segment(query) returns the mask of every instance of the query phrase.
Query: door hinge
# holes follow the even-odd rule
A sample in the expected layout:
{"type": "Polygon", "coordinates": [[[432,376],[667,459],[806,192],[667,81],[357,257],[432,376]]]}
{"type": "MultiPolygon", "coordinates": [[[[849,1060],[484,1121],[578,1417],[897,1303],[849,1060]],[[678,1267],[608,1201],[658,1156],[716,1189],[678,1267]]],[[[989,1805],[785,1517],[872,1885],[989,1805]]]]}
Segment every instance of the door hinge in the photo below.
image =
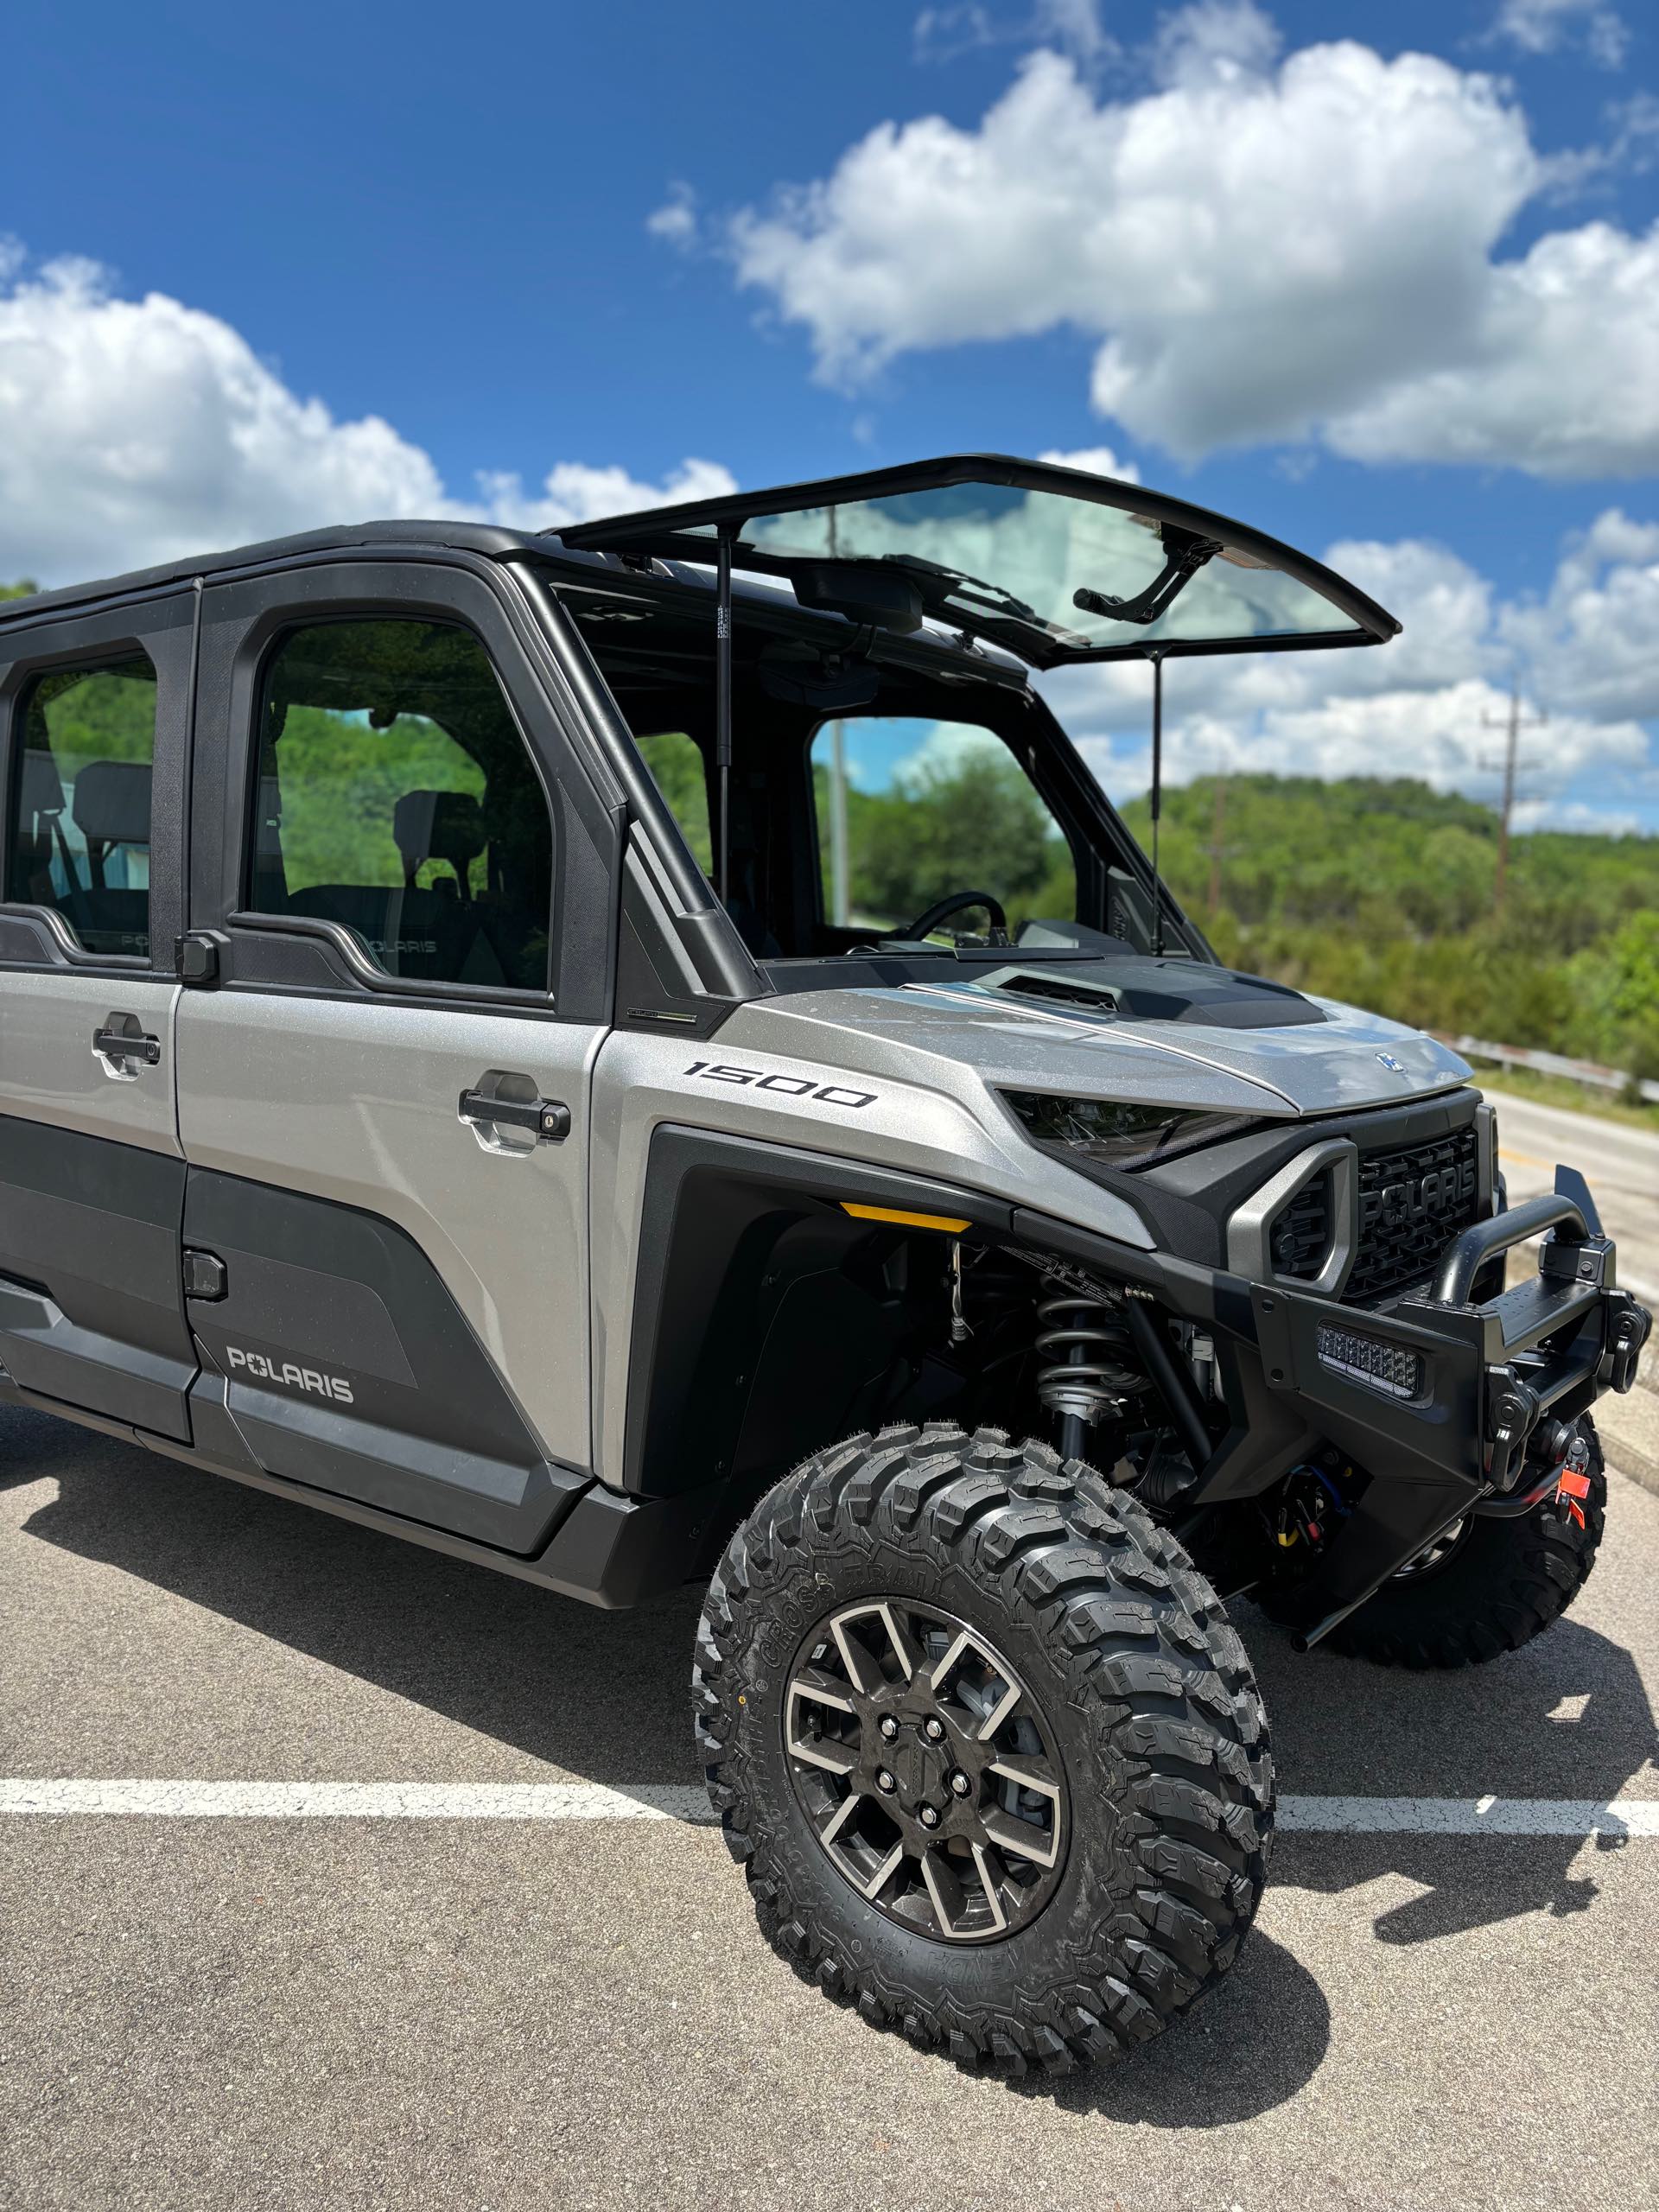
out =
{"type": "Polygon", "coordinates": [[[182,1254],[182,1279],[184,1294],[187,1298],[208,1301],[222,1300],[227,1294],[227,1272],[225,1262],[218,1255],[204,1249],[184,1248],[182,1254]]]}
{"type": "Polygon", "coordinates": [[[186,985],[203,987],[217,983],[219,975],[219,940],[213,932],[197,931],[184,933],[175,939],[175,975],[186,985]]]}

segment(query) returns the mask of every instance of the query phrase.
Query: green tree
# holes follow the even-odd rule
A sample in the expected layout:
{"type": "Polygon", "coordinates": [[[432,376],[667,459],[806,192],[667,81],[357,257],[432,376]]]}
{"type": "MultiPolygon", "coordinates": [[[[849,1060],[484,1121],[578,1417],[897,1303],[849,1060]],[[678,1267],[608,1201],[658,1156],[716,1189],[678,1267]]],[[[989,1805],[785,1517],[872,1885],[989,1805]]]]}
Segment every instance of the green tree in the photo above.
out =
{"type": "Polygon", "coordinates": [[[849,793],[849,833],[851,895],[855,909],[890,923],[906,922],[951,892],[981,888],[1000,898],[1012,922],[1039,911],[1071,912],[1076,898],[1063,847],[1057,851],[1046,810],[1016,762],[984,747],[944,760],[924,760],[896,776],[891,794],[849,793]]]}

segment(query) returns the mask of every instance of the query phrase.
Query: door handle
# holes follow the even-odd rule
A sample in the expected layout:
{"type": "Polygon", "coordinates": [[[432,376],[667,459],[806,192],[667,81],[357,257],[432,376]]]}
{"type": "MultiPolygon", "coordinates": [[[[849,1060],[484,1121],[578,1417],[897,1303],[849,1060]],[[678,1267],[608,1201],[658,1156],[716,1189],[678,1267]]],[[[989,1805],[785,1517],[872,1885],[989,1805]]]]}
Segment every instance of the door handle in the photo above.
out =
{"type": "Polygon", "coordinates": [[[562,1103],[538,1098],[524,1101],[488,1096],[474,1088],[460,1094],[459,1116],[467,1122],[481,1125],[493,1124],[529,1130],[541,1141],[561,1142],[569,1133],[571,1123],[570,1109],[562,1103]]]}
{"type": "Polygon", "coordinates": [[[107,1060],[136,1059],[148,1065],[158,1065],[162,1056],[161,1042],[155,1035],[111,1027],[103,1027],[93,1032],[92,1048],[96,1054],[107,1060]]]}

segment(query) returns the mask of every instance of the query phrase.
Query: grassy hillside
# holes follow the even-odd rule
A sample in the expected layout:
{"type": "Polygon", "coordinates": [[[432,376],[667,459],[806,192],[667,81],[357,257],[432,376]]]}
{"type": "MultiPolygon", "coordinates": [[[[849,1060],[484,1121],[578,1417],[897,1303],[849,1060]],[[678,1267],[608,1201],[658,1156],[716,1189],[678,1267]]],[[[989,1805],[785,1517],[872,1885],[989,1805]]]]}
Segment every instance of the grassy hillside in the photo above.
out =
{"type": "MultiPolygon", "coordinates": [[[[1659,839],[1543,832],[1512,838],[1504,911],[1496,915],[1497,818],[1478,804],[1404,779],[1317,780],[1251,775],[1228,779],[1219,821],[1216,783],[1207,779],[1166,795],[1161,853],[1174,892],[1208,930],[1224,958],[1326,995],[1353,1000],[1417,1025],[1477,1033],[1603,1060],[1648,1077],[1659,1076],[1659,839]],[[1212,846],[1220,843],[1219,901],[1212,907],[1212,846]]],[[[1145,801],[1124,810],[1143,843],[1150,835],[1145,801]]]]}

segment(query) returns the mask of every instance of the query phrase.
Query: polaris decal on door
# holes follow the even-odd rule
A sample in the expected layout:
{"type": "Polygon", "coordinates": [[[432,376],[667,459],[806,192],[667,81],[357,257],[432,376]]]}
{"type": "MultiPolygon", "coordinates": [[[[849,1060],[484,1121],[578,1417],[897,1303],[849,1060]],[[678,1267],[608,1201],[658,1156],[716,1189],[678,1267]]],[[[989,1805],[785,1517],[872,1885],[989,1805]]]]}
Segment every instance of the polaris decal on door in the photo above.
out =
{"type": "Polygon", "coordinates": [[[353,1386],[344,1378],[303,1368],[291,1362],[276,1362],[259,1354],[227,1345],[226,1358],[231,1371],[244,1371],[252,1377],[321,1395],[336,1402],[349,1405],[354,1402],[353,1386]]]}

